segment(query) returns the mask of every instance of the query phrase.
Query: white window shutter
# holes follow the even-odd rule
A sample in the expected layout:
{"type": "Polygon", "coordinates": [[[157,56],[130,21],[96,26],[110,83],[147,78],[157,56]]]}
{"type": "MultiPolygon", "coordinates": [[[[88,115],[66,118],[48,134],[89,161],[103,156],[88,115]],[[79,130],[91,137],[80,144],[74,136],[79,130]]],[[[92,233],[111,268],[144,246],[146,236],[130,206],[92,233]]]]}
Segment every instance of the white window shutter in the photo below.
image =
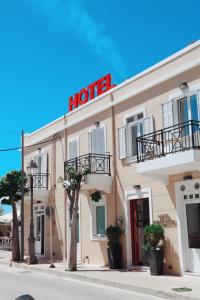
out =
{"type": "Polygon", "coordinates": [[[91,134],[91,152],[95,154],[97,153],[97,132],[96,128],[94,129],[92,129],[91,134]]]}
{"type": "Polygon", "coordinates": [[[88,147],[89,151],[87,152],[91,153],[92,151],[92,133],[91,129],[88,133],[88,147]]]}
{"type": "Polygon", "coordinates": [[[173,100],[169,100],[171,101],[168,101],[164,103],[162,103],[162,110],[163,124],[163,128],[167,128],[168,127],[173,126],[173,114],[174,116],[173,111],[173,100]]]}
{"type": "MultiPolygon", "coordinates": [[[[135,144],[136,146],[136,140],[134,136],[135,136],[135,131],[134,133],[135,128],[134,127],[136,126],[133,126],[129,124],[128,124],[125,129],[126,131],[126,156],[127,158],[131,158],[133,155],[133,149],[135,144]]],[[[136,134],[137,136],[137,133],[136,134]]]]}
{"type": "Polygon", "coordinates": [[[154,130],[154,125],[153,116],[151,116],[143,118],[143,133],[144,135],[150,133],[152,133],[154,130]]]}
{"type": "Polygon", "coordinates": [[[46,152],[44,153],[43,153],[40,155],[41,159],[41,167],[42,179],[41,177],[42,181],[42,187],[48,189],[48,153],[46,152]]]}
{"type": "MultiPolygon", "coordinates": [[[[88,136],[89,142],[89,152],[93,154],[96,154],[97,148],[97,142],[96,127],[94,130],[94,128],[90,131],[89,132],[88,136]]],[[[93,155],[90,159],[90,163],[91,171],[94,171],[95,169],[95,162],[93,158],[93,155]]]]}
{"type": "Polygon", "coordinates": [[[68,148],[68,159],[72,159],[77,157],[78,155],[78,140],[76,139],[69,141],[68,148]]]}
{"type": "Polygon", "coordinates": [[[105,154],[105,128],[103,127],[99,127],[99,126],[93,129],[89,132],[89,148],[91,153],[96,154],[105,154]]]}
{"type": "Polygon", "coordinates": [[[198,120],[200,120],[200,90],[197,90],[197,96],[198,110],[198,120]]]}
{"type": "Polygon", "coordinates": [[[97,134],[96,129],[93,129],[92,132],[92,153],[96,153],[97,151],[97,134]]]}
{"type": "Polygon", "coordinates": [[[127,156],[127,151],[126,136],[126,127],[123,127],[118,129],[118,134],[119,150],[119,158],[121,159],[125,159],[127,156]]]}
{"type": "Polygon", "coordinates": [[[42,166],[41,168],[42,163],[42,159],[41,154],[36,155],[33,159],[33,160],[36,164],[37,165],[37,169],[36,173],[42,173],[42,166]]]}
{"type": "Polygon", "coordinates": [[[106,128],[102,127],[98,129],[97,132],[97,140],[98,138],[97,145],[98,149],[96,150],[98,151],[97,154],[103,154],[104,156],[105,152],[105,129],[106,128]]]}
{"type": "Polygon", "coordinates": [[[41,156],[41,173],[46,174],[48,173],[48,153],[46,152],[44,153],[42,153],[41,156]]]}

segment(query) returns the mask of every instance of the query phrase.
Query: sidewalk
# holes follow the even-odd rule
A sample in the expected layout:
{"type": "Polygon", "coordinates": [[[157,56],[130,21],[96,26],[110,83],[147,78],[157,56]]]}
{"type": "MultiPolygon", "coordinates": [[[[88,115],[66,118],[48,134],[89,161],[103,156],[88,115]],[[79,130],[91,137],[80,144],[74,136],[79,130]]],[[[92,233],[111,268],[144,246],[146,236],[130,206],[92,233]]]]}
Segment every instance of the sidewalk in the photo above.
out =
{"type": "Polygon", "coordinates": [[[14,263],[10,261],[12,253],[0,250],[0,264],[2,264],[14,267],[22,268],[64,276],[93,283],[106,285],[123,289],[130,290],[142,293],[169,299],[195,300],[200,299],[200,276],[186,275],[182,277],[168,276],[150,276],[148,269],[136,270],[138,269],[128,270],[109,270],[108,268],[94,265],[78,265],[78,272],[69,272],[65,271],[66,264],[63,262],[57,262],[53,264],[57,268],[51,269],[48,262],[41,262],[36,265],[29,265],[22,263],[14,263]],[[189,292],[176,292],[172,291],[172,288],[180,288],[182,287],[190,288],[193,290],[189,292]]]}

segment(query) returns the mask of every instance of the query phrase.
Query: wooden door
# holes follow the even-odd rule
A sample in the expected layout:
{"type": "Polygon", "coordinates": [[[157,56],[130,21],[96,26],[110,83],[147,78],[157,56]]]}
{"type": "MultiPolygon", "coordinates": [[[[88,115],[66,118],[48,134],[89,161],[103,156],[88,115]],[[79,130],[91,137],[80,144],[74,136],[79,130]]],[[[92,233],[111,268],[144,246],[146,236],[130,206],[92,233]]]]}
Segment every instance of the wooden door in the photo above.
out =
{"type": "Polygon", "coordinates": [[[138,234],[138,230],[137,221],[138,223],[137,216],[137,200],[131,200],[130,203],[130,213],[131,229],[131,233],[132,251],[132,264],[135,265],[139,264],[139,243],[138,234]]]}

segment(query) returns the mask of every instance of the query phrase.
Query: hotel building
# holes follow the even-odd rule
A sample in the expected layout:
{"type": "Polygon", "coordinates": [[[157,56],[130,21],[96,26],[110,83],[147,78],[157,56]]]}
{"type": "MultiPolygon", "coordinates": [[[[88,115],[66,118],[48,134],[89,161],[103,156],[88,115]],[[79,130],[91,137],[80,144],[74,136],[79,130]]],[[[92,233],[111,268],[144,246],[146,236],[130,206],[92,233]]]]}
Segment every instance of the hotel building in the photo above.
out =
{"type": "MultiPolygon", "coordinates": [[[[35,246],[37,255],[48,258],[50,254],[50,218],[44,214],[46,206],[54,206],[55,212],[52,223],[53,247],[53,258],[66,260],[67,254],[67,227],[68,205],[66,192],[58,180],[60,176],[64,176],[64,170],[67,165],[83,164],[90,168],[81,189],[79,204],[79,224],[77,250],[78,262],[103,265],[108,264],[105,230],[106,226],[121,222],[124,232],[121,239],[124,267],[146,264],[146,257],[142,246],[144,242],[144,227],[153,222],[160,222],[165,228],[165,273],[182,275],[186,272],[200,273],[200,41],[197,41],[155,65],[116,86],[109,85],[107,89],[103,82],[97,97],[89,101],[85,90],[80,92],[83,105],[78,106],[75,102],[71,103],[71,111],[36,131],[25,136],[25,146],[36,145],[25,149],[25,169],[32,159],[37,162],[38,168],[34,181],[34,210],[35,246]],[[102,191],[102,199],[97,203],[91,202],[91,194],[97,190],[102,191]]],[[[28,241],[30,217],[30,197],[28,194],[25,198],[25,252],[28,253],[28,241]]],[[[109,74],[104,80],[110,80],[109,74]]],[[[77,100],[74,95],[71,100],[77,100]]]]}

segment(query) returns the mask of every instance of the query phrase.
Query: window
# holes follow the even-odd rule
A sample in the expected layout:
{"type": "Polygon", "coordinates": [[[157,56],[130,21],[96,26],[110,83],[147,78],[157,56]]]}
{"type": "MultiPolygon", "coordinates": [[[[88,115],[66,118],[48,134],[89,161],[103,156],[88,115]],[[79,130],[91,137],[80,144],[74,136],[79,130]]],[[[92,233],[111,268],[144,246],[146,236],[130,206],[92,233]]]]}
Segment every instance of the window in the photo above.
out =
{"type": "Polygon", "coordinates": [[[107,225],[107,223],[106,218],[107,220],[106,213],[106,203],[105,196],[102,196],[102,199],[97,203],[96,203],[93,201],[91,201],[91,208],[92,226],[92,237],[93,239],[104,238],[105,236],[105,232],[107,225]]]}
{"type": "Polygon", "coordinates": [[[178,119],[179,123],[185,122],[189,120],[194,120],[198,121],[199,120],[198,111],[198,105],[197,96],[195,95],[191,95],[178,100],[177,102],[178,110],[178,119]]]}
{"type": "Polygon", "coordinates": [[[89,131],[89,152],[95,154],[105,154],[106,150],[105,143],[105,127],[100,127],[98,124],[96,127],[89,131]]]}
{"type": "Polygon", "coordinates": [[[140,114],[137,114],[127,118],[126,121],[126,122],[129,126],[128,127],[128,148],[129,156],[131,157],[135,157],[137,154],[137,150],[136,139],[137,137],[142,135],[143,133],[143,113],[138,113],[140,114]]]}
{"type": "Polygon", "coordinates": [[[193,91],[193,93],[182,98],[175,98],[168,101],[162,104],[163,125],[164,128],[166,128],[174,125],[175,124],[186,122],[190,120],[196,120],[196,121],[200,120],[199,109],[200,94],[199,91],[196,95],[193,91]]]}
{"type": "Polygon", "coordinates": [[[39,151],[39,154],[35,155],[36,156],[32,159],[35,161],[37,165],[37,169],[36,173],[41,174],[41,173],[43,174],[47,174],[48,172],[48,154],[47,152],[41,153],[41,151],[39,151]]]}
{"type": "Polygon", "coordinates": [[[132,160],[136,158],[137,152],[137,142],[136,138],[142,135],[148,134],[153,132],[154,128],[153,116],[144,117],[144,116],[143,112],[141,112],[137,114],[133,114],[133,115],[126,118],[126,125],[118,129],[118,140],[119,158],[122,159],[128,158],[132,160]]]}
{"type": "Polygon", "coordinates": [[[186,204],[187,225],[188,237],[189,248],[200,248],[200,203],[194,203],[192,204],[186,204]]]}
{"type": "Polygon", "coordinates": [[[48,164],[49,162],[48,158],[48,154],[47,152],[41,153],[41,151],[40,149],[38,154],[34,156],[33,161],[37,164],[37,168],[36,175],[34,178],[34,187],[40,189],[48,189],[48,172],[49,168],[48,164]]]}

